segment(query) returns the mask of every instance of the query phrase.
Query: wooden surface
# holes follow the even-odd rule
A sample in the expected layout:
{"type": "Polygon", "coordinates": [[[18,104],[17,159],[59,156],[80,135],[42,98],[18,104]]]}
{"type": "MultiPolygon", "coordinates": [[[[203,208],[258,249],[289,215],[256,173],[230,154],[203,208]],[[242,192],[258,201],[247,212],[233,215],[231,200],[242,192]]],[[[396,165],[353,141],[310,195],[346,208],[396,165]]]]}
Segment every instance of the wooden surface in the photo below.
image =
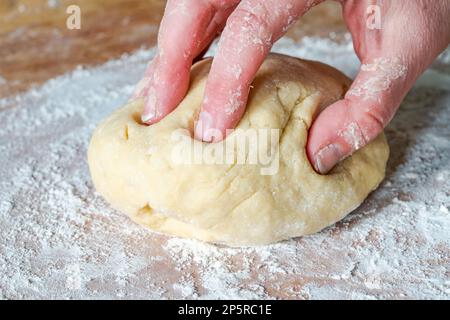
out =
{"type": "MultiPolygon", "coordinates": [[[[150,56],[125,58],[104,67],[79,71],[38,88],[45,81],[72,70],[78,65],[91,66],[98,65],[141,47],[153,47],[165,2],[154,0],[0,0],[0,97],[12,96],[36,85],[36,90],[2,101],[12,108],[0,108],[0,142],[0,299],[25,298],[92,298],[96,299],[139,298],[238,298],[325,299],[329,298],[386,299],[422,298],[446,299],[450,298],[449,201],[450,192],[449,99],[450,64],[442,62],[436,64],[444,73],[430,73],[423,83],[411,92],[386,132],[391,146],[391,156],[385,181],[362,205],[344,220],[318,234],[267,247],[230,249],[154,234],[132,223],[128,218],[113,210],[94,192],[86,162],[87,144],[96,125],[126,100],[150,56]],[[82,30],[66,30],[66,6],[77,3],[82,9],[82,30]]],[[[340,35],[344,29],[337,4],[330,1],[316,8],[289,31],[289,37],[297,41],[305,35],[340,35]]],[[[342,70],[357,63],[349,45],[347,49],[309,58],[326,58],[342,70]]]]}
{"type": "MultiPolygon", "coordinates": [[[[49,79],[73,69],[79,65],[96,65],[143,47],[155,46],[159,22],[164,11],[165,1],[161,0],[0,0],[0,75],[3,79],[0,83],[0,97],[12,95],[44,82],[49,79]],[[67,7],[74,4],[81,8],[81,30],[70,30],[66,28],[67,7]]],[[[288,32],[288,36],[297,40],[306,34],[327,36],[331,32],[344,30],[339,7],[335,2],[329,2],[314,9],[288,32]]]]}

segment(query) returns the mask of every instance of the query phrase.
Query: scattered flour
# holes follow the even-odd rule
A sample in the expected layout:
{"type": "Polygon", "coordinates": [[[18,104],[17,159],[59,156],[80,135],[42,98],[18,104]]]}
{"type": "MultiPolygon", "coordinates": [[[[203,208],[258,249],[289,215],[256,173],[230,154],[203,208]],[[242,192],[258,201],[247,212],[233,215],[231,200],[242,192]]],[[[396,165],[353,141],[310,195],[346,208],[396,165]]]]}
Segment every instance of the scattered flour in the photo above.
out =
{"type": "MultiPolygon", "coordinates": [[[[133,54],[92,69],[80,68],[21,95],[0,99],[0,265],[0,298],[82,298],[86,299],[135,298],[236,298],[343,299],[424,298],[450,299],[450,293],[450,89],[450,81],[437,86],[425,79],[436,79],[435,75],[448,80],[450,76],[437,69],[430,70],[409,94],[396,117],[386,131],[392,150],[385,182],[363,204],[344,220],[318,234],[264,247],[233,249],[154,234],[136,225],[107,205],[93,190],[86,161],[86,151],[92,131],[99,122],[128,99],[151,57],[155,54],[155,50],[139,50],[133,54]]],[[[340,44],[318,38],[305,38],[300,45],[284,38],[275,46],[275,51],[323,61],[337,67],[353,77],[358,71],[358,62],[349,41],[340,44]]]]}

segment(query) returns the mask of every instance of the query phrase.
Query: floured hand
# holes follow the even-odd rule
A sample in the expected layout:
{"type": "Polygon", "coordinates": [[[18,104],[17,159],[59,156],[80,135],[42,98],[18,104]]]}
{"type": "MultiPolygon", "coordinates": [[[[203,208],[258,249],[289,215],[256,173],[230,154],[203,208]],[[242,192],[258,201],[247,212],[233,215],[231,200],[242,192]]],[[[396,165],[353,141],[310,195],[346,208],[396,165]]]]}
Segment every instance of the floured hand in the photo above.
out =
{"type": "MultiPolygon", "coordinates": [[[[244,113],[251,82],[272,46],[287,30],[290,26],[313,6],[324,0],[269,0],[265,1],[247,0],[169,0],[161,25],[158,40],[158,54],[150,64],[143,79],[136,90],[134,97],[145,97],[146,101],[142,119],[147,124],[158,122],[175,108],[184,97],[189,86],[189,71],[193,61],[211,42],[219,32],[223,31],[207,83],[201,109],[195,131],[196,138],[205,141],[220,141],[226,134],[226,130],[234,128],[244,113]]],[[[308,156],[315,169],[321,173],[327,173],[335,164],[377,137],[392,118],[406,94],[421,74],[450,42],[450,3],[446,0],[385,1],[378,5],[381,21],[379,28],[369,28],[367,24],[369,9],[373,1],[342,0],[344,18],[353,37],[354,47],[362,63],[361,70],[344,99],[335,103],[318,116],[309,133],[307,149],[308,156]]]]}

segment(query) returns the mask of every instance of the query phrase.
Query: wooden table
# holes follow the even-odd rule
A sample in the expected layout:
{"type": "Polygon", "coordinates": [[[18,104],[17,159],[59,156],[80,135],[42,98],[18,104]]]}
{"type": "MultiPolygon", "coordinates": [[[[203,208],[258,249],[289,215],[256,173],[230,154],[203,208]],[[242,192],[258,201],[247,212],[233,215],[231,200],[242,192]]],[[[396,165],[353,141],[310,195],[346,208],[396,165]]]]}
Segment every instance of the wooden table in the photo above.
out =
{"type": "MultiPolygon", "coordinates": [[[[96,124],[125,102],[150,56],[150,51],[116,60],[121,55],[154,46],[159,22],[164,8],[163,0],[1,0],[0,8],[0,298],[80,298],[84,299],[151,298],[277,298],[281,299],[340,298],[374,299],[385,298],[450,298],[450,241],[449,236],[450,170],[448,163],[450,156],[449,130],[450,98],[446,84],[450,76],[450,63],[438,64],[426,79],[433,80],[413,89],[386,132],[392,150],[385,181],[361,206],[341,222],[317,234],[266,247],[231,249],[150,233],[113,209],[95,192],[89,177],[86,159],[88,141],[96,124]],[[65,9],[72,4],[80,5],[82,13],[82,30],[67,30],[65,9]],[[72,72],[79,65],[86,67],[72,72]]],[[[297,42],[304,36],[342,36],[345,29],[337,2],[326,2],[313,10],[289,31],[287,36],[297,42]]],[[[344,51],[335,55],[331,49],[329,63],[337,56],[351,59],[350,64],[357,69],[357,62],[347,38],[344,51]]]]}
{"type": "MultiPolygon", "coordinates": [[[[73,69],[79,65],[93,66],[133,51],[140,47],[150,47],[155,45],[158,28],[164,9],[165,1],[161,0],[6,0],[0,2],[0,76],[7,81],[0,86],[0,98],[26,90],[34,85],[38,85],[49,79],[73,69]],[[66,26],[66,20],[69,16],[66,12],[67,7],[74,4],[81,8],[81,30],[69,30],[66,26]]],[[[298,40],[305,34],[327,35],[331,31],[342,31],[344,27],[340,15],[340,8],[336,3],[330,2],[315,9],[289,31],[288,36],[298,40]]]]}

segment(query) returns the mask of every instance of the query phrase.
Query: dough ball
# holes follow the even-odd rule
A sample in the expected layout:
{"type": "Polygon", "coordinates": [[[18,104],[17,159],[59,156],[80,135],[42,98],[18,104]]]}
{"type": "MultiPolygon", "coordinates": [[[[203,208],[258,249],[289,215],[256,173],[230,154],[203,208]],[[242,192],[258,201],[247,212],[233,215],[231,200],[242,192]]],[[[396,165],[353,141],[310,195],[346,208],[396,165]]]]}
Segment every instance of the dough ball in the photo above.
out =
{"type": "Polygon", "coordinates": [[[319,111],[344,96],[350,82],[342,73],[326,65],[271,53],[262,65],[252,85],[246,111],[236,130],[220,143],[203,143],[192,138],[194,120],[198,115],[211,60],[203,60],[192,67],[190,88],[186,97],[172,113],[158,123],[148,127],[139,121],[144,101],[133,102],[116,111],[95,130],[89,148],[89,166],[96,189],[115,208],[125,213],[136,222],[157,232],[233,246],[267,244],[316,232],[340,220],[361,204],[368,194],[378,186],[384,176],[389,150],[384,134],[337,166],[327,175],[318,175],[309,163],[305,149],[308,132],[314,118],[319,111]],[[273,139],[267,134],[267,143],[237,143],[246,139],[247,132],[279,132],[278,137],[273,139]],[[221,149],[230,154],[230,161],[214,162],[191,160],[199,149],[220,159],[221,149]],[[248,161],[259,152],[272,161],[248,161]]]}

